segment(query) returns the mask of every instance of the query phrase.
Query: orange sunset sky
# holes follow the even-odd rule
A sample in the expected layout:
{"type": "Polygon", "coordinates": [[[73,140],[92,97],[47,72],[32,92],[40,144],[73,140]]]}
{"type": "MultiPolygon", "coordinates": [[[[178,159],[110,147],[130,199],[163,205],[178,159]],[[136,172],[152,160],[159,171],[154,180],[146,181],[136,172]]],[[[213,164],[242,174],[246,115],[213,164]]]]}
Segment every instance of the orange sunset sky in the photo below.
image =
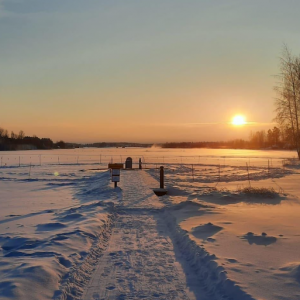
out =
{"type": "Polygon", "coordinates": [[[1,41],[0,70],[0,127],[17,132],[22,129],[26,134],[71,142],[121,141],[149,142],[223,140],[234,138],[248,138],[249,132],[273,127],[275,93],[273,87],[277,81],[274,75],[279,74],[279,57],[285,42],[294,54],[299,54],[300,0],[210,1],[197,0],[191,1],[168,0],[152,1],[52,0],[1,0],[0,5],[0,37],[1,41]],[[245,115],[247,123],[243,126],[233,126],[230,122],[235,114],[245,115]]]}

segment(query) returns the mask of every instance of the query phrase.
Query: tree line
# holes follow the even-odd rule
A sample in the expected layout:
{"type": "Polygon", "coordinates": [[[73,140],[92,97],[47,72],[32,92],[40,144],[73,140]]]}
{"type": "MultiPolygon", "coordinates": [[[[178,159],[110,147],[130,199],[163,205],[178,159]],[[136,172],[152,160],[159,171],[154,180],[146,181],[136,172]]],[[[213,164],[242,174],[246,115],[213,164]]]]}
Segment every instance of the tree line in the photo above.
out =
{"type": "Polygon", "coordinates": [[[40,138],[36,136],[26,136],[24,131],[20,130],[18,134],[13,131],[9,132],[5,129],[0,127],[0,151],[11,150],[22,150],[45,149],[54,149],[63,148],[61,149],[67,148],[68,145],[63,141],[60,141],[55,143],[49,138],[40,138]]]}
{"type": "Polygon", "coordinates": [[[275,126],[273,129],[251,132],[248,140],[242,139],[237,139],[226,141],[209,142],[205,141],[199,142],[177,142],[165,143],[160,146],[166,148],[213,148],[236,149],[286,149],[291,150],[296,148],[292,135],[292,131],[291,128],[285,127],[281,129],[275,126]]]}

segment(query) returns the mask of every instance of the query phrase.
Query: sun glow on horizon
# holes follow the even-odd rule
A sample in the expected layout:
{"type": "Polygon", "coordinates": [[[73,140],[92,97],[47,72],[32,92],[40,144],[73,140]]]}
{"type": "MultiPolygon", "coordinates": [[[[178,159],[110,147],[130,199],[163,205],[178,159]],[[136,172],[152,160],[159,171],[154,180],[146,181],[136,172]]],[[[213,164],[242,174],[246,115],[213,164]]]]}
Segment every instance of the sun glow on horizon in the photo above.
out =
{"type": "Polygon", "coordinates": [[[241,126],[246,124],[245,117],[241,115],[235,115],[232,119],[232,120],[231,124],[237,126],[241,126]]]}

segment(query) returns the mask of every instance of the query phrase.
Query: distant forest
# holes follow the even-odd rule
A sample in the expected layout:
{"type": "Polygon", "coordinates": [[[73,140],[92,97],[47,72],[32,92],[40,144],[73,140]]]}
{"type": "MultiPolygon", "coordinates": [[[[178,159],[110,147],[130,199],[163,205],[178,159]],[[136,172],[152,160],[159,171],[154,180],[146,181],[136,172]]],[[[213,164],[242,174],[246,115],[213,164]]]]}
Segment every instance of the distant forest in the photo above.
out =
{"type": "MultiPolygon", "coordinates": [[[[251,132],[250,135],[249,140],[239,139],[235,139],[230,141],[208,142],[171,142],[158,145],[164,148],[215,148],[238,149],[288,149],[290,150],[295,149],[295,144],[293,141],[293,136],[291,128],[280,129],[277,127],[272,128],[267,131],[261,130],[263,131],[251,132]]],[[[49,138],[40,138],[36,136],[26,136],[22,130],[17,134],[12,131],[10,133],[6,130],[0,127],[0,151],[15,150],[55,149],[69,149],[83,147],[95,147],[99,148],[114,147],[118,147],[122,148],[129,147],[150,147],[154,144],[131,143],[125,142],[111,142],[113,143],[103,142],[87,144],[67,143],[63,141],[54,142],[49,138]]]]}
{"type": "Polygon", "coordinates": [[[177,142],[165,143],[160,146],[163,148],[214,148],[237,149],[287,149],[291,150],[296,148],[293,139],[292,129],[290,128],[279,129],[277,126],[272,129],[270,129],[266,132],[265,130],[250,133],[249,140],[240,139],[236,139],[228,141],[210,142],[177,142]]]}
{"type": "Polygon", "coordinates": [[[0,127],[0,151],[19,150],[24,150],[47,149],[70,149],[82,147],[95,147],[99,148],[114,147],[150,147],[153,145],[151,144],[129,143],[127,142],[113,142],[109,143],[107,142],[103,142],[88,144],[68,143],[61,141],[55,143],[49,138],[40,138],[36,136],[26,136],[22,130],[17,134],[12,131],[9,134],[8,130],[4,129],[0,127]]]}
{"type": "Polygon", "coordinates": [[[13,150],[24,150],[47,149],[57,149],[61,148],[62,149],[70,147],[70,144],[65,143],[64,141],[60,141],[55,143],[49,138],[39,138],[36,136],[25,136],[25,134],[22,130],[17,134],[12,131],[9,135],[9,131],[0,127],[0,151],[13,150]]]}
{"type": "Polygon", "coordinates": [[[121,148],[130,147],[143,147],[148,148],[146,147],[150,147],[154,144],[137,143],[123,142],[99,142],[97,143],[85,144],[81,146],[88,147],[94,147],[98,148],[113,147],[121,148]]]}

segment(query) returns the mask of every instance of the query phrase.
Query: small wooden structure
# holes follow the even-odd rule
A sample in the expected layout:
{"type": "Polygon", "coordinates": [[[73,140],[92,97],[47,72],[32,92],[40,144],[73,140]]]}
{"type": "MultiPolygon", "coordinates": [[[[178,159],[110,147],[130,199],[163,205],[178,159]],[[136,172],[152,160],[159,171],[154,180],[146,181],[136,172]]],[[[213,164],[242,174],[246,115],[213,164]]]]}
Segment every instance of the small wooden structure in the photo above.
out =
{"type": "Polygon", "coordinates": [[[115,189],[117,186],[117,182],[120,182],[120,170],[124,167],[122,163],[112,163],[108,164],[108,167],[111,171],[111,181],[114,182],[115,189]]]}

